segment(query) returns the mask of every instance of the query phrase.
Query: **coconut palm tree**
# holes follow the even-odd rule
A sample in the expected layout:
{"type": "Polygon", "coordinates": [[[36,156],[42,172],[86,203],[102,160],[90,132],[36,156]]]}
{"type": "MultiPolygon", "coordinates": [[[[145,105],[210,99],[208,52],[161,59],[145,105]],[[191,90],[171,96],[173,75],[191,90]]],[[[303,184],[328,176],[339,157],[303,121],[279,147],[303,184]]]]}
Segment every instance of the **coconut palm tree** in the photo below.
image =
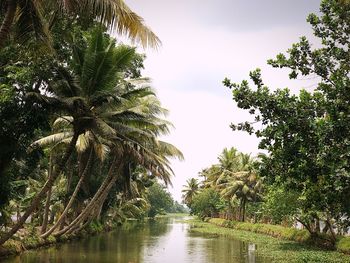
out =
{"type": "Polygon", "coordinates": [[[238,170],[238,168],[240,165],[240,160],[239,156],[240,154],[236,148],[232,147],[230,149],[226,148],[224,148],[222,152],[219,156],[218,158],[220,166],[222,170],[226,170],[233,171],[238,170]]]}
{"type": "Polygon", "coordinates": [[[254,159],[248,154],[240,153],[232,147],[229,151],[225,148],[219,159],[220,161],[221,173],[215,182],[220,193],[229,203],[232,208],[238,199],[239,203],[239,217],[241,221],[245,221],[245,213],[246,203],[249,201],[256,201],[259,199],[262,186],[261,180],[257,175],[253,168],[254,159]]]}
{"type": "MultiPolygon", "coordinates": [[[[108,108],[109,105],[118,104],[127,99],[131,92],[124,94],[124,96],[118,96],[117,90],[123,82],[123,73],[131,64],[135,54],[135,49],[127,46],[116,46],[115,41],[105,36],[100,28],[96,28],[92,33],[86,49],[82,48],[81,46],[75,45],[74,50],[74,56],[71,63],[73,68],[73,73],[66,69],[62,68],[58,68],[56,73],[57,77],[50,85],[50,89],[54,94],[54,96],[48,96],[35,93],[31,95],[36,98],[38,102],[52,106],[71,116],[71,125],[72,129],[71,138],[62,157],[51,175],[43,187],[33,199],[31,204],[11,230],[0,239],[0,245],[8,239],[21,227],[29,216],[36,208],[39,204],[41,200],[51,188],[57,177],[63,170],[68,160],[74,151],[79,136],[87,132],[91,132],[94,134],[99,134],[104,137],[115,136],[116,131],[104,121],[102,108],[108,108]]],[[[125,112],[123,114],[124,118],[135,116],[135,113],[125,112]]],[[[147,88],[136,92],[146,94],[151,94],[147,88]]]]}
{"type": "Polygon", "coordinates": [[[0,0],[0,14],[4,17],[0,29],[0,47],[4,46],[5,41],[15,26],[19,37],[26,40],[33,33],[38,40],[49,41],[50,37],[49,29],[58,18],[61,13],[73,18],[78,18],[86,17],[90,19],[94,19],[99,21],[103,24],[121,34],[126,34],[132,40],[140,42],[144,46],[157,47],[160,43],[158,38],[144,23],[143,19],[135,13],[127,6],[123,0],[48,0],[44,1],[40,0],[0,0]]]}
{"type": "MultiPolygon", "coordinates": [[[[98,139],[109,143],[111,149],[113,144],[117,145],[119,155],[116,161],[124,163],[120,169],[133,163],[144,166],[167,183],[169,183],[171,174],[168,158],[173,156],[182,158],[181,152],[170,144],[156,139],[158,135],[168,132],[168,127],[170,123],[156,116],[166,113],[152,92],[148,89],[144,87],[136,88],[125,92],[125,89],[120,89],[126,93],[117,92],[117,96],[124,99],[116,103],[107,105],[107,107],[100,107],[98,113],[106,125],[116,131],[115,136],[109,136],[104,139],[98,139]],[[126,153],[121,154],[120,149],[126,148],[126,153]]],[[[109,191],[117,177],[116,177],[120,171],[114,172],[112,167],[109,173],[91,201],[91,204],[86,207],[83,214],[71,226],[64,229],[54,235],[61,235],[73,227],[78,225],[93,213],[92,207],[101,207],[109,191]]],[[[55,140],[66,140],[74,133],[66,128],[74,118],[67,116],[56,120],[55,124],[60,124],[64,129],[55,134],[39,140],[37,143],[55,142],[55,140]]],[[[62,220],[62,216],[65,216],[70,206],[67,206],[61,217],[52,228],[41,236],[46,237],[54,231],[62,220]]],[[[85,142],[81,145],[87,145],[86,135],[92,133],[90,130],[79,136],[78,142],[85,142]]],[[[68,204],[71,204],[77,192],[83,177],[81,176],[74,192],[68,204]]],[[[133,85],[143,82],[137,81],[132,81],[133,85]]],[[[99,135],[94,135],[95,140],[99,135]]],[[[112,151],[112,155],[117,154],[112,151]]]]}
{"type": "MultiPolygon", "coordinates": [[[[150,99],[145,100],[144,95],[148,98],[155,97],[150,95],[151,93],[145,92],[145,88],[135,89],[124,94],[120,94],[121,97],[128,97],[128,100],[123,100],[122,102],[103,108],[106,112],[101,111],[99,115],[104,119],[105,123],[117,131],[119,135],[118,136],[120,141],[127,140],[139,132],[143,134],[151,133],[147,135],[152,137],[151,131],[159,124],[151,122],[149,116],[145,115],[141,115],[140,108],[148,109],[146,108],[143,102],[147,102],[147,106],[150,99]],[[148,130],[146,131],[140,130],[137,126],[142,126],[148,130]],[[131,100],[136,105],[131,107],[131,100]]],[[[88,131],[78,137],[77,148],[78,153],[82,153],[90,148],[91,152],[86,164],[84,166],[84,172],[80,175],[79,180],[74,191],[71,195],[70,199],[64,211],[54,225],[46,232],[42,236],[44,238],[51,234],[62,222],[67,214],[89,170],[92,158],[91,159],[92,150],[99,157],[102,162],[109,148],[107,144],[111,144],[111,138],[104,138],[100,135],[96,134],[91,131],[88,131]]],[[[56,129],[56,133],[41,139],[35,142],[37,144],[42,145],[62,142],[69,141],[73,133],[70,123],[73,119],[69,116],[64,116],[55,121],[54,126],[58,126],[59,130],[56,129]]],[[[154,108],[153,112],[159,112],[155,110],[157,103],[155,103],[151,106],[154,108]]],[[[131,160],[126,163],[130,166],[131,160]]],[[[159,123],[160,119],[154,119],[159,123]]],[[[161,129],[165,129],[161,124],[161,129]]],[[[162,141],[158,143],[162,146],[162,141]]],[[[152,98],[151,101],[156,102],[152,98]]]]}
{"type": "Polygon", "coordinates": [[[204,179],[203,184],[204,188],[211,188],[215,189],[217,184],[217,181],[220,176],[222,172],[221,166],[217,164],[214,164],[209,167],[204,169],[200,172],[199,173],[200,176],[204,177],[204,179]]]}
{"type": "Polygon", "coordinates": [[[240,172],[232,173],[225,182],[221,182],[218,187],[222,189],[220,193],[222,197],[226,199],[231,203],[235,203],[237,199],[239,202],[239,216],[240,220],[244,222],[245,216],[246,202],[250,201],[254,202],[260,200],[260,193],[262,189],[262,182],[254,172],[246,171],[240,172]]]}
{"type": "Polygon", "coordinates": [[[185,204],[190,208],[193,201],[193,197],[198,193],[200,188],[199,187],[198,179],[194,178],[191,178],[186,181],[187,185],[182,186],[185,187],[182,191],[183,195],[182,194],[182,198],[185,204]]]}
{"type": "Polygon", "coordinates": [[[241,153],[233,147],[230,148],[225,148],[218,157],[219,163],[212,166],[202,171],[201,175],[205,176],[205,180],[204,185],[207,187],[211,187],[217,190],[228,202],[229,210],[231,210],[237,205],[237,201],[239,201],[239,219],[244,221],[246,202],[249,201],[253,201],[258,197],[258,193],[261,189],[261,182],[253,171],[253,167],[254,159],[248,154],[241,153]]]}
{"type": "Polygon", "coordinates": [[[88,222],[98,215],[100,213],[96,213],[103,204],[109,192],[120,176],[122,176],[125,165],[129,165],[131,163],[136,163],[142,166],[150,172],[154,176],[162,179],[166,183],[170,183],[170,176],[172,175],[172,171],[170,167],[168,157],[174,157],[183,158],[181,152],[173,146],[167,143],[158,140],[146,133],[148,130],[137,134],[135,129],[131,134],[126,135],[124,134],[120,137],[116,136],[114,150],[111,151],[113,158],[112,164],[106,177],[93,197],[81,213],[66,227],[62,230],[58,232],[54,235],[59,236],[66,233],[69,234],[73,233],[82,228],[88,222]]]}

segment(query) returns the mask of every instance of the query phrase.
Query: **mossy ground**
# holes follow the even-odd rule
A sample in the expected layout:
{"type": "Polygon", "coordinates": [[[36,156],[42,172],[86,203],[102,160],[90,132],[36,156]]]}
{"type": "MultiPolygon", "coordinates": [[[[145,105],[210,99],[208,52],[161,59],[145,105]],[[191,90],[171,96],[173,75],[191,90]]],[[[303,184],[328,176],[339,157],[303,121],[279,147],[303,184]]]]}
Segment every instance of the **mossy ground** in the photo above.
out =
{"type": "Polygon", "coordinates": [[[89,236],[97,234],[103,232],[111,230],[112,227],[103,226],[100,222],[92,222],[86,230],[82,231],[78,234],[73,235],[69,236],[62,236],[58,238],[51,236],[46,239],[40,238],[39,229],[33,230],[30,226],[25,229],[21,229],[13,238],[5,242],[0,248],[0,258],[18,254],[29,249],[34,249],[54,245],[59,243],[68,242],[72,240],[79,239],[89,236]]]}
{"type": "Polygon", "coordinates": [[[256,243],[258,250],[258,254],[265,258],[267,258],[273,262],[278,262],[299,263],[304,262],[311,263],[315,262],[334,263],[350,263],[350,256],[336,251],[325,250],[311,245],[307,243],[297,242],[280,238],[277,238],[266,235],[248,231],[217,226],[213,223],[204,222],[197,220],[192,220],[187,222],[191,224],[191,232],[213,235],[221,235],[237,239],[246,242],[256,243]]]}

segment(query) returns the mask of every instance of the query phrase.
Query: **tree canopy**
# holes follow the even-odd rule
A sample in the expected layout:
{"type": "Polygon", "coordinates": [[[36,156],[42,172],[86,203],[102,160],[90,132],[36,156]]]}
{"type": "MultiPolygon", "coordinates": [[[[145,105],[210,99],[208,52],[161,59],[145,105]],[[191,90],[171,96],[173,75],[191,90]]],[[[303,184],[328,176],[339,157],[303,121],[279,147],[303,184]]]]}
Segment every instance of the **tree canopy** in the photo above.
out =
{"type": "Polygon", "coordinates": [[[243,130],[260,138],[259,148],[267,150],[269,154],[264,160],[260,170],[262,175],[266,177],[269,183],[283,186],[299,193],[300,209],[296,215],[298,220],[314,234],[319,229],[313,223],[321,218],[331,230],[333,222],[339,228],[350,223],[343,218],[349,218],[350,212],[349,200],[350,196],[349,163],[349,147],[348,138],[350,133],[349,118],[350,109],[349,105],[350,63],[349,49],[350,45],[349,33],[350,17],[350,7],[333,0],[328,0],[321,3],[321,16],[313,14],[309,15],[307,20],[312,26],[315,36],[320,39],[322,46],[318,48],[313,48],[309,41],[304,37],[284,54],[280,54],[267,62],[275,68],[286,68],[290,70],[289,78],[295,79],[301,76],[310,76],[318,80],[317,87],[312,91],[301,90],[298,94],[293,94],[287,89],[270,90],[264,83],[259,69],[250,72],[250,78],[256,88],[251,88],[247,80],[239,84],[233,83],[229,79],[224,79],[224,85],[232,90],[233,99],[239,108],[247,110],[254,116],[254,121],[263,124],[258,126],[248,121],[243,123],[230,125],[233,129],[243,130]]]}

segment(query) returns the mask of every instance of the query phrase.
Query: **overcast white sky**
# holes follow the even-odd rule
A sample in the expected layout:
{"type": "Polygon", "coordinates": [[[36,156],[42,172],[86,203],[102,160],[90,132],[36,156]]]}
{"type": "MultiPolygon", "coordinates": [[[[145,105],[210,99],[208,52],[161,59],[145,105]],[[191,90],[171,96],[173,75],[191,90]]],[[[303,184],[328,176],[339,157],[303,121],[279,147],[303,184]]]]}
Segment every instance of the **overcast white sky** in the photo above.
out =
{"type": "Polygon", "coordinates": [[[266,65],[266,60],[274,57],[277,53],[285,51],[303,35],[312,38],[311,28],[306,21],[307,14],[318,11],[320,0],[314,0],[124,0],[131,9],[144,18],[145,22],[161,38],[162,46],[158,51],[145,50],[146,56],[144,75],[150,77],[164,107],[170,110],[168,118],[176,127],[166,139],[178,147],[185,155],[185,162],[172,161],[173,167],[176,175],[173,179],[173,188],[168,188],[176,200],[181,201],[181,190],[187,179],[198,176],[199,171],[217,162],[217,157],[224,147],[235,147],[242,152],[255,154],[259,152],[257,139],[244,133],[232,131],[229,127],[230,123],[244,121],[249,114],[238,109],[232,101],[230,91],[223,87],[222,81],[226,76],[236,83],[248,78],[249,71],[261,67],[264,81],[270,88],[283,88],[288,87],[295,91],[303,87],[309,87],[311,82],[304,80],[289,81],[286,71],[274,69],[266,65]]]}

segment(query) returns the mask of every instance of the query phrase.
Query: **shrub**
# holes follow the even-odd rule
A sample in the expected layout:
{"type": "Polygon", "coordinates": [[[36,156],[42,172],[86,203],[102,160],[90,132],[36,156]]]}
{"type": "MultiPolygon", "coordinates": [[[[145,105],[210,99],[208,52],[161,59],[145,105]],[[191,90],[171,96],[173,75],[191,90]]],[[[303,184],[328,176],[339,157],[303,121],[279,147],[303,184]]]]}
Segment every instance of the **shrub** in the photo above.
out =
{"type": "Polygon", "coordinates": [[[350,237],[341,237],[337,243],[336,246],[337,250],[341,251],[342,252],[346,252],[344,253],[350,254],[350,237]]]}
{"type": "MultiPolygon", "coordinates": [[[[253,232],[257,233],[266,234],[274,237],[291,240],[299,242],[305,242],[309,240],[310,236],[307,230],[302,230],[293,228],[289,228],[277,225],[261,224],[257,223],[257,224],[242,222],[233,221],[217,218],[213,218],[209,220],[209,222],[216,225],[224,227],[253,232]]],[[[350,237],[349,239],[349,246],[350,244],[350,237]]]]}

